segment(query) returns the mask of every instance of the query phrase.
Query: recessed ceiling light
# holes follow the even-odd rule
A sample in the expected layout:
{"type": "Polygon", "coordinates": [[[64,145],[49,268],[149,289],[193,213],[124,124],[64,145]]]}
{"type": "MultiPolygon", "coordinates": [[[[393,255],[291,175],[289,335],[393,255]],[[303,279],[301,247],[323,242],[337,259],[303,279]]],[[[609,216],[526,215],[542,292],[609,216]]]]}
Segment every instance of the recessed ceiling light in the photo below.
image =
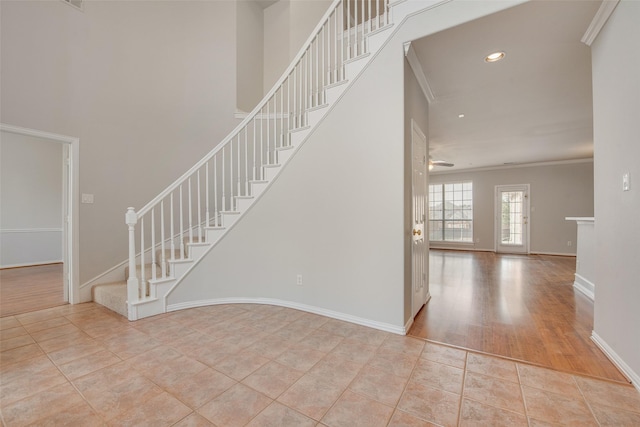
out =
{"type": "Polygon", "coordinates": [[[489,63],[496,62],[504,58],[506,54],[502,51],[498,51],[500,52],[495,52],[490,54],[485,57],[485,62],[489,63]]]}
{"type": "Polygon", "coordinates": [[[465,116],[465,114],[460,114],[459,113],[458,118],[464,118],[465,116]]]}

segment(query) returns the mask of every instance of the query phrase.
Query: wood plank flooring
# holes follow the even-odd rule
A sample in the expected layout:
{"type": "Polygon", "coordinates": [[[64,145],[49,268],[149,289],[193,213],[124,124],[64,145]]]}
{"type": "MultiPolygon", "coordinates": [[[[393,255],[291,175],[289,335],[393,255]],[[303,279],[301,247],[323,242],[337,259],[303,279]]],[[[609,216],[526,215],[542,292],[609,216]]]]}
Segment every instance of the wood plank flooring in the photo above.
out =
{"type": "Polygon", "coordinates": [[[533,255],[529,256],[498,254],[487,252],[473,252],[430,250],[430,291],[432,298],[416,317],[408,335],[492,354],[503,356],[569,372],[627,382],[618,370],[595,345],[590,338],[593,325],[593,302],[573,289],[575,257],[533,255]]]}
{"type": "Polygon", "coordinates": [[[36,266],[4,269],[0,269],[0,317],[4,317],[43,309],[66,304],[63,291],[63,263],[36,266]]]}

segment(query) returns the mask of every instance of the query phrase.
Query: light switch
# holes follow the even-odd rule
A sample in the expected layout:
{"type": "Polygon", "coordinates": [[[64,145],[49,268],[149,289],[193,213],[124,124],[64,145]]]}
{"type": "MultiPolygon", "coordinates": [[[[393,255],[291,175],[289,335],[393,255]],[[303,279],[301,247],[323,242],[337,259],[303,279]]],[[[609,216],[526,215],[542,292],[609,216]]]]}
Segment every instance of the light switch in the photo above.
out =
{"type": "Polygon", "coordinates": [[[81,196],[81,203],[86,204],[93,204],[94,202],[94,195],[92,194],[84,194],[84,192],[81,196]]]}
{"type": "Polygon", "coordinates": [[[622,183],[623,181],[623,191],[629,191],[630,189],[630,176],[629,172],[627,172],[623,174],[623,178],[622,183]]]}

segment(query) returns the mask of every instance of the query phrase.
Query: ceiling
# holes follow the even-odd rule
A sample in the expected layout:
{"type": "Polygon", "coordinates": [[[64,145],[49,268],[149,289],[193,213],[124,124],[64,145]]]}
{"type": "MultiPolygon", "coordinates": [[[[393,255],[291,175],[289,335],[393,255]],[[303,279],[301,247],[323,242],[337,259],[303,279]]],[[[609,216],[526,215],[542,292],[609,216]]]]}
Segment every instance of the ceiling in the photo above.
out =
{"type": "Polygon", "coordinates": [[[453,168],[440,167],[435,170],[453,170],[589,158],[593,157],[591,70],[591,49],[580,41],[600,6],[601,1],[567,0],[561,1],[532,1],[413,42],[411,42],[435,99],[430,103],[429,148],[431,159],[456,163],[453,168]],[[506,51],[506,57],[499,62],[485,63],[485,55],[496,51],[506,51]]]}

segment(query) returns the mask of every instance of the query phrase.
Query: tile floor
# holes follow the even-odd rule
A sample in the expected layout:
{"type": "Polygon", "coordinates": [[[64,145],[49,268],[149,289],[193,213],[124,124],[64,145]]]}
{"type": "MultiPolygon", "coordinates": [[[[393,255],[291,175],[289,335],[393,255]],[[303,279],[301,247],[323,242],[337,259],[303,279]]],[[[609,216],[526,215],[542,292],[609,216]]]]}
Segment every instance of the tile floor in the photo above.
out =
{"type": "Polygon", "coordinates": [[[65,306],[0,319],[1,332],[0,375],[0,404],[3,425],[154,426],[435,426],[558,426],[562,425],[640,426],[640,394],[631,386],[563,373],[387,333],[291,309],[264,305],[222,305],[184,310],[133,323],[91,302],[75,306],[65,306]]]}

